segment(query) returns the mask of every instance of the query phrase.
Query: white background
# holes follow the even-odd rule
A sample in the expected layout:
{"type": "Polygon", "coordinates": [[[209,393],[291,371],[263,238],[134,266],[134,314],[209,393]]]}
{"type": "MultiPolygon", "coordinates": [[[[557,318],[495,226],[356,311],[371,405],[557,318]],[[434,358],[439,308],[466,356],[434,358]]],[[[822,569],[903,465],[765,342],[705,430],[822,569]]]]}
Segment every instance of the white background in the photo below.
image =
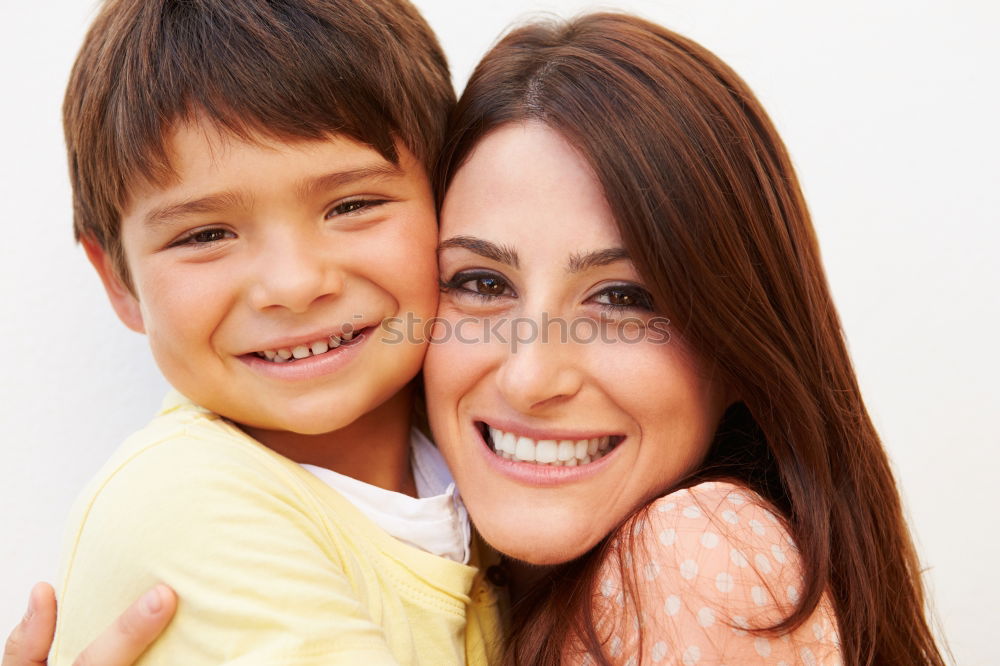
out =
{"type": "MultiPolygon", "coordinates": [[[[992,2],[740,0],[617,0],[606,5],[635,11],[701,41],[735,68],[758,93],[790,148],[812,209],[830,279],[867,401],[896,469],[937,612],[958,664],[997,664],[995,605],[1000,593],[1000,495],[995,490],[1000,457],[997,342],[1000,305],[996,250],[1000,245],[1000,172],[998,11],[992,2]]],[[[31,582],[55,577],[62,528],[72,499],[120,440],[149,417],[165,389],[140,337],[125,330],[115,319],[81,251],[72,241],[59,109],[68,71],[94,9],[90,0],[3,1],[0,16],[0,296],[0,483],[3,536],[0,540],[0,630],[17,622],[31,582]]],[[[542,9],[565,15],[596,6],[580,2],[419,0],[450,58],[456,84],[460,89],[475,62],[506,24],[542,9]]]]}

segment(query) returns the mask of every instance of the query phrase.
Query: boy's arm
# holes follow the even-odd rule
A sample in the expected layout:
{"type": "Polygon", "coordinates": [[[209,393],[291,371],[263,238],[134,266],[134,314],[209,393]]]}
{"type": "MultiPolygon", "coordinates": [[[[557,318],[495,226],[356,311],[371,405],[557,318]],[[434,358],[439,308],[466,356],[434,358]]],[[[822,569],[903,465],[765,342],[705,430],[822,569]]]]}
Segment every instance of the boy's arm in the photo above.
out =
{"type": "MultiPolygon", "coordinates": [[[[75,659],[74,666],[131,666],[163,630],[176,611],[176,596],[167,586],[157,585],[133,604],[75,659]]],[[[40,583],[32,589],[27,613],[10,635],[6,643],[2,666],[46,666],[56,624],[56,603],[54,591],[48,584],[40,583]]]]}
{"type": "Polygon", "coordinates": [[[141,591],[158,580],[169,584],[181,598],[176,617],[158,641],[143,655],[142,664],[333,664],[342,663],[395,664],[380,626],[371,619],[371,608],[378,608],[378,598],[362,604],[367,591],[352,588],[339,552],[330,552],[331,540],[300,490],[251,455],[242,457],[230,447],[188,438],[148,447],[112,471],[82,510],[61,588],[60,617],[51,663],[66,664],[99,634],[141,591]]]}

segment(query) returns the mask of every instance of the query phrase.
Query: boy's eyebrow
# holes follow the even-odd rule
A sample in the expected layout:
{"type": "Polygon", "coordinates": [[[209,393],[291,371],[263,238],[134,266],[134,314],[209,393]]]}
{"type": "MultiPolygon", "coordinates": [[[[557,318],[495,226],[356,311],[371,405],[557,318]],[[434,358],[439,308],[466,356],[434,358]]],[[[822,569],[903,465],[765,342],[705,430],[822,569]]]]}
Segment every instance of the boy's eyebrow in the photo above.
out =
{"type": "Polygon", "coordinates": [[[519,268],[519,259],[516,251],[509,246],[496,244],[486,240],[470,236],[455,236],[440,242],[438,252],[448,248],[456,247],[466,249],[474,253],[497,262],[509,265],[515,268],[519,268]]]}
{"type": "MultiPolygon", "coordinates": [[[[152,226],[162,225],[185,215],[213,213],[229,208],[247,205],[246,195],[235,192],[222,192],[191,200],[167,205],[150,211],[144,218],[145,224],[152,226]]],[[[342,171],[338,171],[303,180],[297,187],[298,194],[303,197],[308,197],[318,192],[330,190],[369,178],[386,178],[402,175],[403,170],[389,162],[385,162],[342,171]]]]}
{"type": "Polygon", "coordinates": [[[567,268],[567,272],[574,273],[582,272],[591,268],[603,266],[622,260],[629,260],[630,258],[626,249],[617,247],[583,253],[575,253],[570,256],[567,268]]]}
{"type": "Polygon", "coordinates": [[[371,178],[376,179],[389,178],[403,175],[401,167],[386,161],[379,163],[346,170],[333,172],[311,178],[305,179],[300,183],[297,189],[298,194],[304,198],[308,198],[317,193],[336,189],[355,182],[371,178]]]}
{"type": "Polygon", "coordinates": [[[245,196],[239,193],[231,192],[221,192],[196,199],[170,204],[154,209],[145,215],[144,221],[147,226],[156,226],[165,224],[185,215],[211,213],[247,203],[245,196]]]}

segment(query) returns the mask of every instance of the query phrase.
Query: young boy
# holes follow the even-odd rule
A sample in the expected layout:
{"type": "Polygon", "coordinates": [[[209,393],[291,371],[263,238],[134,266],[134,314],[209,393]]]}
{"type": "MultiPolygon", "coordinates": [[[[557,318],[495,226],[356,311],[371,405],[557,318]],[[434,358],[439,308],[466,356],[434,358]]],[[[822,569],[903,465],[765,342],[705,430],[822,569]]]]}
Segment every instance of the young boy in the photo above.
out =
{"type": "Polygon", "coordinates": [[[122,322],[148,337],[155,360],[175,390],[150,424],[127,440],[85,492],[73,514],[60,590],[59,624],[50,663],[68,663],[148,586],[159,580],[175,588],[180,600],[175,620],[141,660],[145,664],[423,664],[484,663],[498,630],[494,595],[470,561],[468,521],[437,451],[410,427],[414,379],[422,362],[424,343],[396,340],[384,323],[398,317],[432,318],[436,306],[435,213],[428,174],[443,140],[445,118],[454,100],[445,60],[428,26],[405,0],[109,0],[85,39],[66,93],[64,117],[74,195],[75,229],[122,322]]]}

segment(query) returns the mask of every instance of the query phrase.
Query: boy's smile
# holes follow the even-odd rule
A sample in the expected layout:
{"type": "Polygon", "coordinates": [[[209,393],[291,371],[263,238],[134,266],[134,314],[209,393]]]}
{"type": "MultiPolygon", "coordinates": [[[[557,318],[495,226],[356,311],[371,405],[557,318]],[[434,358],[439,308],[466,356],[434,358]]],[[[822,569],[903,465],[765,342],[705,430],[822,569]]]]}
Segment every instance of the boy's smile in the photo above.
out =
{"type": "Polygon", "coordinates": [[[407,341],[387,345],[382,320],[409,314],[427,320],[436,308],[435,211],[429,182],[419,162],[401,145],[398,168],[368,146],[341,136],[315,141],[280,142],[258,135],[249,143],[204,122],[180,125],[170,136],[170,157],[176,177],[165,184],[139,186],[132,194],[121,221],[121,236],[135,295],[117,284],[107,265],[101,271],[120,317],[133,329],[147,333],[156,361],[170,383],[191,400],[236,422],[267,444],[267,430],[314,435],[336,431],[367,415],[376,420],[395,417],[378,411],[407,409],[391,399],[419,372],[425,345],[407,341]]]}

